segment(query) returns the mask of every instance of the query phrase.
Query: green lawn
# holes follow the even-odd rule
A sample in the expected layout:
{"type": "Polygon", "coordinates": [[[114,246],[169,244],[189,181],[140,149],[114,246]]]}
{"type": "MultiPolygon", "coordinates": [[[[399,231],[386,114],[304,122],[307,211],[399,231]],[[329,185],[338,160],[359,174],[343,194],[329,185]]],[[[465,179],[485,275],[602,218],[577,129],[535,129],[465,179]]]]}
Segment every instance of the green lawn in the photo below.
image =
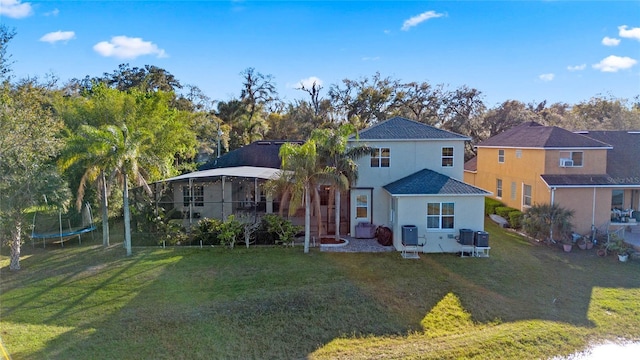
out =
{"type": "Polygon", "coordinates": [[[100,236],[81,245],[71,241],[64,248],[24,246],[20,272],[8,272],[8,248],[2,248],[0,294],[0,336],[13,359],[237,359],[434,358],[545,358],[569,353],[604,339],[640,339],[640,260],[620,264],[615,257],[598,258],[593,250],[564,253],[558,248],[532,244],[487,222],[492,249],[490,258],[460,258],[450,254],[423,254],[420,260],[403,260],[398,253],[368,254],[324,253],[314,249],[306,256],[300,248],[259,247],[230,249],[218,248],[134,248],[134,256],[126,258],[121,243],[103,250],[100,236]]]}

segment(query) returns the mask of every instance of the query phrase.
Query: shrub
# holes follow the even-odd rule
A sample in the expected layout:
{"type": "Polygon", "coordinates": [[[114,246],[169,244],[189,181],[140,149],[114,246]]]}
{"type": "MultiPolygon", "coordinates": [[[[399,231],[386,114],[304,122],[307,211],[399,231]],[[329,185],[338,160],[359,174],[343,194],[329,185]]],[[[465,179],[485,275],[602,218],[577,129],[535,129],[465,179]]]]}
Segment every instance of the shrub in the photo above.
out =
{"type": "Polygon", "coordinates": [[[284,218],[278,215],[274,214],[268,214],[263,217],[262,221],[265,225],[266,229],[269,233],[273,233],[277,234],[278,238],[277,242],[284,244],[292,244],[295,238],[295,234],[301,230],[299,226],[293,225],[291,221],[284,218]]]}
{"type": "Polygon", "coordinates": [[[493,214],[495,214],[495,209],[500,206],[504,206],[505,205],[501,202],[495,199],[487,197],[485,197],[485,213],[487,216],[493,214]]]}
{"type": "Polygon", "coordinates": [[[239,236],[242,235],[244,227],[242,223],[236,219],[235,219],[234,215],[230,215],[220,226],[220,230],[217,237],[221,245],[225,245],[233,248],[239,236]]]}
{"type": "Polygon", "coordinates": [[[570,221],[573,216],[573,211],[561,207],[556,204],[552,205],[546,204],[535,205],[529,208],[524,215],[522,224],[525,231],[528,235],[540,240],[548,240],[555,243],[555,239],[565,240],[570,234],[572,226],[570,221]]]}
{"type": "Polygon", "coordinates": [[[496,214],[506,219],[508,219],[508,215],[511,211],[518,210],[513,208],[505,206],[499,206],[495,208],[495,214],[496,214]]]}
{"type": "Polygon", "coordinates": [[[514,210],[509,212],[508,214],[508,218],[509,222],[511,228],[516,229],[522,228],[522,224],[523,214],[521,211],[514,209],[514,210]]]}
{"type": "Polygon", "coordinates": [[[194,230],[193,235],[194,243],[199,244],[201,243],[207,245],[216,245],[220,243],[218,236],[220,233],[222,224],[222,220],[216,219],[204,218],[198,222],[197,226],[194,230]]]}

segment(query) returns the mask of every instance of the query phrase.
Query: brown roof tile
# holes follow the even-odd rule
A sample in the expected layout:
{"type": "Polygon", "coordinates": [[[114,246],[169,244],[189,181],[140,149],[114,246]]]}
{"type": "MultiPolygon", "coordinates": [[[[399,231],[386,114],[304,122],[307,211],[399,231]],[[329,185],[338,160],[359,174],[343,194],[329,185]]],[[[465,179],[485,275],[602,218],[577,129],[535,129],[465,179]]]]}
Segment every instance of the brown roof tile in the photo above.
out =
{"type": "Polygon", "coordinates": [[[494,136],[478,144],[477,147],[506,147],[529,148],[608,148],[610,145],[594,139],[554,126],[544,126],[535,122],[526,122],[494,136]]]}
{"type": "Polygon", "coordinates": [[[590,131],[581,133],[583,135],[602,142],[606,142],[614,147],[607,152],[607,174],[611,176],[619,184],[640,185],[640,131],[590,131]]]}

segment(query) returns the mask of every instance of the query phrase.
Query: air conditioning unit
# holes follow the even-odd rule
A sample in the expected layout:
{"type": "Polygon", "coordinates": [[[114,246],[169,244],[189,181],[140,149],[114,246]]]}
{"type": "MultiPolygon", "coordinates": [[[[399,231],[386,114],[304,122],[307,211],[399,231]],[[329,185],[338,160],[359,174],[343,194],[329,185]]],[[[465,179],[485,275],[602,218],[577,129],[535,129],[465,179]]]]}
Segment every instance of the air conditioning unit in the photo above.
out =
{"type": "Polygon", "coordinates": [[[560,167],[573,167],[574,165],[573,160],[571,159],[561,158],[560,161],[560,167]]]}

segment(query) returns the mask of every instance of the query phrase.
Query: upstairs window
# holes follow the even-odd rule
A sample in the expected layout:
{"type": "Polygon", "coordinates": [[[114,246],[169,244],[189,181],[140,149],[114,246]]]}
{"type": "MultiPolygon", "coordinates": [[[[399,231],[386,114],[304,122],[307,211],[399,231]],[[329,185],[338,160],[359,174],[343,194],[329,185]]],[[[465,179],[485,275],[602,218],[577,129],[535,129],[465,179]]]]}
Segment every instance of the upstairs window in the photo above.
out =
{"type": "Polygon", "coordinates": [[[442,158],[442,167],[453,167],[454,153],[454,148],[452,147],[443,147],[441,152],[442,158]]]}
{"type": "Polygon", "coordinates": [[[376,148],[374,154],[371,158],[371,167],[389,167],[390,163],[390,149],[388,148],[376,148]]]}
{"type": "Polygon", "coordinates": [[[560,167],[583,167],[583,151],[560,151],[560,167]]]}
{"type": "Polygon", "coordinates": [[[500,163],[504,163],[505,161],[505,150],[503,149],[499,149],[498,152],[498,162],[500,163]]]}

